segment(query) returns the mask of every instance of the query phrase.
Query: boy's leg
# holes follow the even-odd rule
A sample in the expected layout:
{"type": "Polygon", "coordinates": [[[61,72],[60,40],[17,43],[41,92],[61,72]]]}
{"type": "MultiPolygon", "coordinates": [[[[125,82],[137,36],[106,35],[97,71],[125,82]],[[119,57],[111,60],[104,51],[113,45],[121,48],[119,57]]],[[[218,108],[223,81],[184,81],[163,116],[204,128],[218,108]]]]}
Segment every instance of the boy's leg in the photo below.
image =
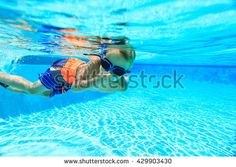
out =
{"type": "MultiPolygon", "coordinates": [[[[23,91],[14,87],[10,86],[9,86],[7,87],[5,88],[7,89],[15,92],[22,93],[27,93],[23,91]]],[[[39,94],[38,95],[46,96],[50,96],[50,94],[54,91],[52,90],[48,90],[39,94]]]]}
{"type": "Polygon", "coordinates": [[[19,92],[30,94],[36,94],[43,95],[43,93],[49,91],[48,89],[43,86],[39,80],[34,83],[31,82],[19,76],[13,75],[8,74],[0,72],[0,82],[4,83],[5,84],[9,85],[9,87],[8,89],[19,92]]]}
{"type": "Polygon", "coordinates": [[[6,86],[8,87],[4,87],[7,89],[15,92],[21,93],[25,93],[25,92],[21,90],[11,86],[6,86]]]}

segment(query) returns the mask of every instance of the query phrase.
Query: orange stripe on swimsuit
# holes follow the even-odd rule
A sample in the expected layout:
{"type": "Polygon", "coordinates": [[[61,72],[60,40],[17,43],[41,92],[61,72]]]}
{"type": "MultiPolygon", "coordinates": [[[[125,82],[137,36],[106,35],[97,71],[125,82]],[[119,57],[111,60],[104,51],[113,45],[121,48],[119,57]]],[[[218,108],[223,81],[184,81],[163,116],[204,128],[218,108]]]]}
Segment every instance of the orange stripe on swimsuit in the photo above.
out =
{"type": "Polygon", "coordinates": [[[69,84],[73,84],[73,83],[75,80],[77,72],[78,67],[83,64],[85,63],[85,62],[79,59],[73,58],[69,58],[65,65],[64,65],[62,69],[61,67],[61,75],[62,75],[64,80],[69,84]]]}

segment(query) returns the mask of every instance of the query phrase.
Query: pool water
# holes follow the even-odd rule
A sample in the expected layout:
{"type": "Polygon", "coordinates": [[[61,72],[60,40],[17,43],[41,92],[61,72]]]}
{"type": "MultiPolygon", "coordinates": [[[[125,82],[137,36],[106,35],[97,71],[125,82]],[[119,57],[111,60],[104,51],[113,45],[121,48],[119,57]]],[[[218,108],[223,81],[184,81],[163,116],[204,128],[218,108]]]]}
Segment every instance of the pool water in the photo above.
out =
{"type": "MultiPolygon", "coordinates": [[[[67,33],[80,36],[126,36],[135,48],[137,54],[135,63],[132,68],[132,75],[137,75],[138,86],[131,88],[124,92],[104,93],[89,91],[78,93],[69,92],[65,94],[51,98],[18,94],[0,88],[0,156],[7,156],[236,156],[236,56],[236,20],[235,1],[227,0],[207,0],[198,2],[185,0],[171,1],[156,1],[152,0],[136,1],[107,1],[99,0],[95,2],[87,1],[59,1],[55,0],[47,1],[32,1],[2,0],[0,4],[0,67],[1,71],[22,76],[33,81],[37,80],[39,73],[45,71],[51,63],[36,61],[46,57],[48,61],[54,58],[69,56],[78,56],[87,50],[73,48],[60,37],[67,33]],[[183,77],[181,81],[183,87],[179,86],[167,88],[161,86],[157,88],[153,87],[161,77],[168,75],[172,77],[174,72],[183,77]],[[32,60],[28,63],[16,63],[20,58],[30,56],[32,60]],[[141,79],[142,70],[147,76],[155,75],[158,77],[150,82],[148,78],[141,79]],[[66,29],[76,29],[77,31],[61,32],[66,29]]],[[[167,81],[172,84],[172,79],[167,81]]]]}

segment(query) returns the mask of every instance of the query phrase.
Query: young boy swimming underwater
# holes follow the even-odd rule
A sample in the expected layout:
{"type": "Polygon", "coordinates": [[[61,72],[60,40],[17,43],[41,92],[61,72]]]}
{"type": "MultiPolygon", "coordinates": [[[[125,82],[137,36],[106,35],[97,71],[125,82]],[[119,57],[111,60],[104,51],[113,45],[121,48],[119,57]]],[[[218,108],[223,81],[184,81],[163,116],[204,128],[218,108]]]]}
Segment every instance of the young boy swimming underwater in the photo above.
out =
{"type": "Polygon", "coordinates": [[[70,58],[62,59],[58,60],[52,64],[50,68],[48,68],[46,72],[39,74],[39,80],[33,83],[19,76],[7,74],[0,71],[0,86],[2,86],[9,90],[17,92],[24,93],[32,95],[53,96],[58,94],[62,94],[66,92],[70,89],[74,91],[79,92],[83,90],[95,90],[104,92],[121,91],[126,90],[128,85],[128,78],[124,74],[128,73],[134,61],[135,57],[135,50],[124,50],[116,48],[108,48],[105,44],[101,44],[101,49],[100,54],[96,55],[92,54],[87,57],[91,60],[89,62],[85,62],[79,59],[75,58],[70,58]]]}

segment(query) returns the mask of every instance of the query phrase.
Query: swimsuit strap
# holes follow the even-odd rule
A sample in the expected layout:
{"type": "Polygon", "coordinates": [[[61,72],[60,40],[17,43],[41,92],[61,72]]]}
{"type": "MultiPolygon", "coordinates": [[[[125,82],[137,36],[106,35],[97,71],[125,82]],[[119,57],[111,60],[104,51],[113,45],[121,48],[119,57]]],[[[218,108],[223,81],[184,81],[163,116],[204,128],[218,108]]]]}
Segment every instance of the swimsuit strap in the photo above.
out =
{"type": "Polygon", "coordinates": [[[100,56],[104,56],[106,52],[107,45],[103,43],[102,42],[100,52],[100,56]]]}

